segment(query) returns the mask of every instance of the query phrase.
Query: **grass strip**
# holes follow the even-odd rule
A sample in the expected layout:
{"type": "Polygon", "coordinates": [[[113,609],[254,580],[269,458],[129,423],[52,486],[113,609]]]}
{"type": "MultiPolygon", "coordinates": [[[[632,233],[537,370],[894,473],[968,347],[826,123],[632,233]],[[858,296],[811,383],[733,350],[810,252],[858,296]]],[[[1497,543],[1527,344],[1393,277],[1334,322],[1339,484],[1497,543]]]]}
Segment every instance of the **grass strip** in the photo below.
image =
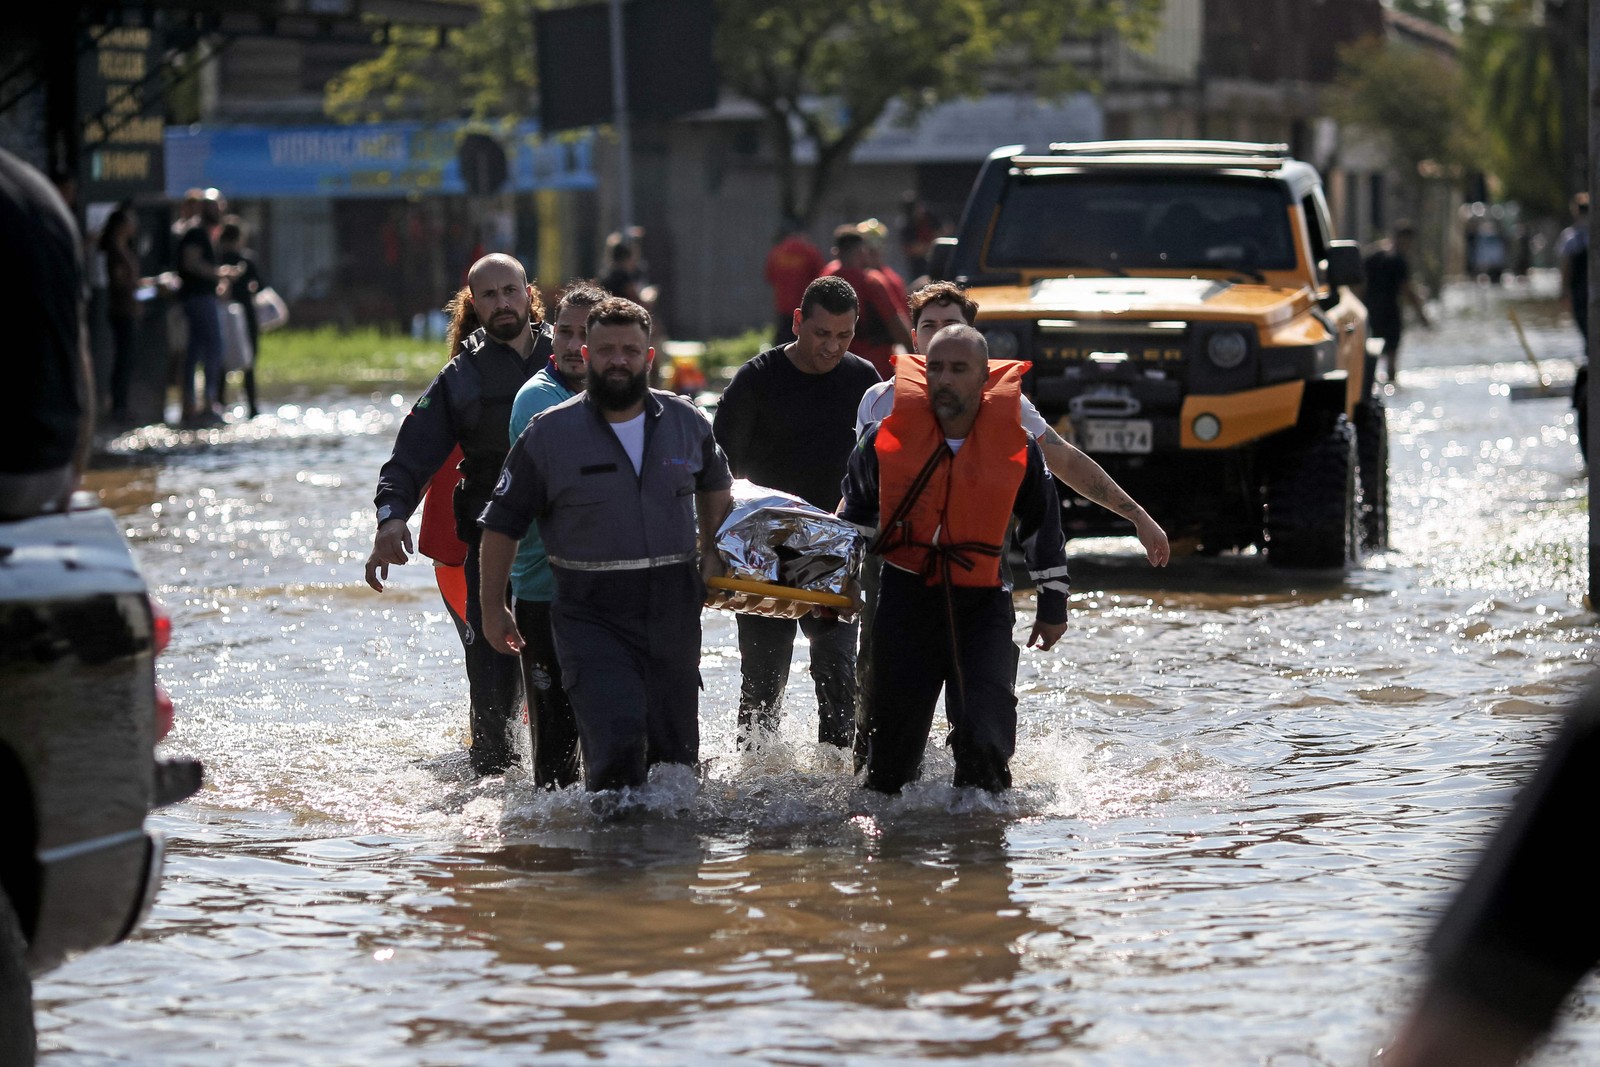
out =
{"type": "MultiPolygon", "coordinates": [[[[426,385],[449,358],[442,341],[418,340],[403,334],[383,332],[374,327],[345,330],[332,326],[310,328],[288,327],[262,336],[256,371],[259,386],[266,388],[378,385],[426,385]]],[[[770,331],[757,328],[733,337],[709,340],[701,362],[706,373],[714,377],[720,368],[736,368],[770,344],[770,331]]]]}
{"type": "Polygon", "coordinates": [[[371,384],[422,384],[430,381],[449,358],[442,341],[417,340],[403,334],[382,332],[373,327],[344,330],[331,326],[304,329],[289,327],[262,336],[256,367],[257,383],[266,388],[371,384]]]}

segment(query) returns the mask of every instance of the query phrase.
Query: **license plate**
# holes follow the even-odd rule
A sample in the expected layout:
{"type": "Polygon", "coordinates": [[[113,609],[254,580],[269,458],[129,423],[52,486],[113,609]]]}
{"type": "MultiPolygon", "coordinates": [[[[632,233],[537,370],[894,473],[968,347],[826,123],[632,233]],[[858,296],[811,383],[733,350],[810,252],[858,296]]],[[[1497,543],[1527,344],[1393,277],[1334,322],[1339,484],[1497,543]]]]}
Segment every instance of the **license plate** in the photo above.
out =
{"type": "Polygon", "coordinates": [[[1152,449],[1152,423],[1148,420],[1112,420],[1099,419],[1085,421],[1080,430],[1080,445],[1086,452],[1117,453],[1150,453],[1152,449]]]}

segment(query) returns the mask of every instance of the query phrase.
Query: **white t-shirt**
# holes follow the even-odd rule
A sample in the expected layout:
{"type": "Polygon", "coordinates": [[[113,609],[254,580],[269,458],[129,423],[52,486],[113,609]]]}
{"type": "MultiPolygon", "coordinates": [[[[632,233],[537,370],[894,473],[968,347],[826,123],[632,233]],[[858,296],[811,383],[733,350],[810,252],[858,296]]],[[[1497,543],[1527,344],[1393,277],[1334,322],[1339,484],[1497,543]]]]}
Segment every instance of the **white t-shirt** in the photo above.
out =
{"type": "MultiPolygon", "coordinates": [[[[894,396],[892,379],[871,386],[864,395],[858,407],[856,423],[856,432],[858,439],[868,426],[887,417],[892,412],[894,396]]],[[[1038,439],[1047,431],[1048,425],[1029,398],[1024,395],[1021,399],[1021,424],[1031,438],[1038,439]]]]}
{"type": "Polygon", "coordinates": [[[642,413],[634,418],[620,423],[612,423],[611,427],[628,455],[637,475],[641,471],[644,447],[645,415],[642,413]]]}

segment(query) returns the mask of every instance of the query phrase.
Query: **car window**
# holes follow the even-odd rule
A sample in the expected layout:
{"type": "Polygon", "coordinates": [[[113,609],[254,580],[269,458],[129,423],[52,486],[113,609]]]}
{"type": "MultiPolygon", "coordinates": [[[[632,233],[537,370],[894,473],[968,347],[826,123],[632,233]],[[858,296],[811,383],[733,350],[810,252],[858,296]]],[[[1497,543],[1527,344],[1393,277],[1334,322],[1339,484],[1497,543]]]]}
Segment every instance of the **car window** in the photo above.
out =
{"type": "Polygon", "coordinates": [[[1326,259],[1331,235],[1331,229],[1327,208],[1319,190],[1315,189],[1302,198],[1301,204],[1307,225],[1311,251],[1312,266],[1319,284],[1324,282],[1323,264],[1326,259]]]}
{"type": "Polygon", "coordinates": [[[1017,173],[1005,189],[985,257],[985,267],[991,270],[1082,267],[1114,270],[1179,268],[1261,270],[1295,268],[1295,255],[1285,195],[1278,183],[1258,180],[1184,176],[1168,173],[1157,176],[1088,176],[1063,172],[1017,173]]]}

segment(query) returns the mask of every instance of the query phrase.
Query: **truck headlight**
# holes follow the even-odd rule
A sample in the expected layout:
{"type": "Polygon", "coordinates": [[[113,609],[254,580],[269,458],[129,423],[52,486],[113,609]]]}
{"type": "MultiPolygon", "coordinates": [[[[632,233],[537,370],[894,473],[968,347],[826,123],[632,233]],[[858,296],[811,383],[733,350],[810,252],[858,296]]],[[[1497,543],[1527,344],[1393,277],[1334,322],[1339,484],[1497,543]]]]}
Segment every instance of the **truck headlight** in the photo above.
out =
{"type": "Polygon", "coordinates": [[[1207,341],[1206,348],[1207,356],[1214,365],[1221,369],[1232,369],[1240,365],[1248,354],[1249,344],[1245,334],[1236,330],[1221,330],[1211,334],[1207,341]]]}
{"type": "Polygon", "coordinates": [[[988,346],[990,357],[1003,360],[1010,360],[1016,358],[1019,348],[1017,336],[1008,330],[995,329],[988,332],[985,336],[988,346]]]}

